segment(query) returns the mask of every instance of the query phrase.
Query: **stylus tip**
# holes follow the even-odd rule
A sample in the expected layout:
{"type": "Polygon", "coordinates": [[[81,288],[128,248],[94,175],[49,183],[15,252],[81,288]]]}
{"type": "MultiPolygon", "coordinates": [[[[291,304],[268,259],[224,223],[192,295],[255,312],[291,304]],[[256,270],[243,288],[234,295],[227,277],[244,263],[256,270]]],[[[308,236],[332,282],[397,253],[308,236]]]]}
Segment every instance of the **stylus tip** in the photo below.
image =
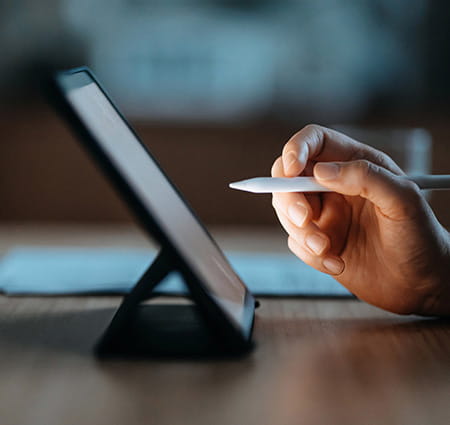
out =
{"type": "Polygon", "coordinates": [[[239,191],[239,186],[238,182],[233,182],[229,184],[229,187],[233,189],[238,189],[239,191]]]}

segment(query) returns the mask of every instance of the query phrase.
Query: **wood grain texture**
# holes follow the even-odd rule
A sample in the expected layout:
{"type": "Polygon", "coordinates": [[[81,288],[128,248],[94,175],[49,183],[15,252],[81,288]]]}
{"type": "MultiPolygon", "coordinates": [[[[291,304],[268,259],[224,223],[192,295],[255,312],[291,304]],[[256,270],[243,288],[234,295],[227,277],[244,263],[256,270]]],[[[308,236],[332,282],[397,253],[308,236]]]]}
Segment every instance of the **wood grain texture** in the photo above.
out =
{"type": "MultiPolygon", "coordinates": [[[[280,425],[299,424],[450,424],[450,325],[449,321],[396,316],[355,300],[264,299],[258,313],[254,333],[256,348],[249,356],[239,359],[207,361],[117,360],[100,361],[93,358],[92,349],[120,301],[120,297],[0,298],[0,424],[5,425],[63,425],[67,424],[128,425],[149,424],[162,425],[195,424],[221,425],[254,424],[280,425]]],[[[4,236],[2,248],[14,241],[39,241],[38,233],[15,230],[15,235],[4,236]]],[[[139,235],[122,231],[124,240],[139,247],[143,240],[139,235]]],[[[51,233],[47,228],[49,243],[58,242],[58,232],[51,233]]],[[[258,241],[254,234],[244,238],[247,247],[258,241]]],[[[92,231],[85,238],[99,242],[92,231]]],[[[118,243],[121,239],[110,236],[109,243],[118,243]]]]}
{"type": "Polygon", "coordinates": [[[255,330],[256,349],[249,356],[238,360],[202,361],[144,361],[122,360],[97,361],[93,356],[92,347],[107,324],[120,299],[116,298],[82,297],[78,298],[2,298],[0,302],[0,407],[2,424],[64,425],[71,424],[237,424],[448,424],[450,420],[450,327],[448,322],[430,319],[404,318],[385,313],[357,301],[281,300],[264,300],[258,315],[255,330]]]}

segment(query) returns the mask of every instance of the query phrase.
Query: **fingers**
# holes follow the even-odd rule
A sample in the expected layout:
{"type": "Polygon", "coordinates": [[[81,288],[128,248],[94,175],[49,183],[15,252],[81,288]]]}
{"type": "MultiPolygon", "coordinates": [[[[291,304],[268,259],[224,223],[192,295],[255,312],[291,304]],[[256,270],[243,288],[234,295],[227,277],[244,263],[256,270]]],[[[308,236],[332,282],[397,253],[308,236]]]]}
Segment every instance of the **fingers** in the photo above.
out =
{"type": "Polygon", "coordinates": [[[345,267],[344,263],[340,257],[330,255],[322,257],[312,255],[305,249],[303,245],[298,243],[293,237],[288,237],[288,243],[289,249],[298,257],[307,264],[313,267],[317,270],[328,274],[336,276],[342,274],[345,267]]]}
{"type": "Polygon", "coordinates": [[[283,227],[289,235],[288,241],[288,245],[292,252],[309,265],[325,273],[336,275],[341,274],[344,268],[344,263],[338,256],[334,255],[330,252],[330,240],[315,224],[310,222],[302,228],[297,227],[289,218],[283,211],[275,208],[279,220],[283,227]]]}
{"type": "MultiPolygon", "coordinates": [[[[313,213],[311,206],[304,195],[300,193],[273,193],[272,203],[275,208],[284,212],[296,226],[303,227],[312,219],[313,213]]],[[[282,160],[280,156],[273,164],[271,173],[273,177],[286,177],[284,173],[282,160]]]]}
{"type": "Polygon", "coordinates": [[[360,196],[372,202],[384,216],[397,220],[413,217],[422,205],[423,201],[418,188],[414,183],[394,174],[382,167],[367,160],[357,160],[348,162],[327,162],[317,163],[314,168],[314,175],[319,183],[341,194],[353,196],[360,196]]]}
{"type": "Polygon", "coordinates": [[[369,146],[354,140],[336,131],[316,125],[308,125],[294,135],[286,144],[283,149],[282,156],[283,167],[286,177],[293,177],[298,175],[303,172],[309,161],[320,161],[324,162],[333,161],[348,161],[360,159],[366,159],[391,171],[396,174],[403,174],[402,170],[385,154],[369,146]]]}

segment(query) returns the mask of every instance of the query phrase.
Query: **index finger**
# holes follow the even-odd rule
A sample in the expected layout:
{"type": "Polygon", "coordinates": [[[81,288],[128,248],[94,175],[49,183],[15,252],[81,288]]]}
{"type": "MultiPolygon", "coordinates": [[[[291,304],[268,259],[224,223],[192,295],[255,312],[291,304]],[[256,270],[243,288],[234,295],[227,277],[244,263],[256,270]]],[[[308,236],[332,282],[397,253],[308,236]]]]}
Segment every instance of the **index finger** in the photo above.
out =
{"type": "Polygon", "coordinates": [[[285,144],[282,154],[283,166],[286,176],[291,177],[300,175],[304,170],[309,160],[328,162],[329,161],[348,161],[360,159],[366,159],[387,169],[396,174],[404,174],[391,158],[382,152],[374,148],[359,142],[345,135],[334,130],[317,125],[310,124],[292,136],[290,140],[285,144]]]}

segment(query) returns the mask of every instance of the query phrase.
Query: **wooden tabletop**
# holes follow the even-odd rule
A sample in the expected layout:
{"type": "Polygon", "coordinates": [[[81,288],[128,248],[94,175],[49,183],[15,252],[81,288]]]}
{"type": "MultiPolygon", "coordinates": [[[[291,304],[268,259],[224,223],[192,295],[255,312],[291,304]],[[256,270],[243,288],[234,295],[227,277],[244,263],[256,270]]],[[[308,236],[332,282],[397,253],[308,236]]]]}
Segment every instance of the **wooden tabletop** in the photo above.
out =
{"type": "MultiPolygon", "coordinates": [[[[254,333],[257,348],[247,356],[239,359],[199,361],[179,360],[97,360],[93,355],[92,348],[120,302],[120,297],[92,297],[0,298],[0,424],[5,425],[50,425],[81,424],[116,425],[153,424],[157,425],[200,424],[216,425],[261,424],[285,425],[292,424],[450,424],[450,325],[449,321],[396,316],[354,300],[286,299],[262,299],[262,307],[258,309],[254,333]]],[[[1,251],[16,243],[83,245],[111,245],[142,246],[148,243],[143,235],[129,228],[33,228],[26,226],[4,226],[0,228],[1,251]]],[[[277,232],[231,230],[217,232],[220,243],[227,248],[240,247],[266,249],[284,249],[283,235],[277,232]]]]}

